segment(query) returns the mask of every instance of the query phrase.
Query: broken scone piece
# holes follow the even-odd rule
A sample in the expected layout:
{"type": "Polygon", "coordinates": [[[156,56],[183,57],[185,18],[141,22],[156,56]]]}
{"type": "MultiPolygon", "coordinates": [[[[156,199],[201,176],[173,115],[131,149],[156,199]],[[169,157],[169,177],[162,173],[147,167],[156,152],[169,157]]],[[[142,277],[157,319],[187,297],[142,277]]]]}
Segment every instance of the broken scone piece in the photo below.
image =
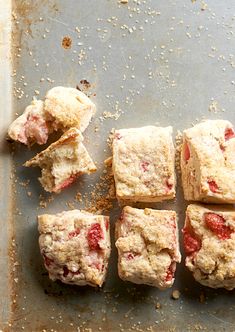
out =
{"type": "Polygon", "coordinates": [[[184,131],[183,136],[183,142],[181,156],[181,161],[182,181],[185,200],[191,200],[218,203],[235,203],[235,182],[234,178],[235,170],[235,133],[232,125],[229,121],[223,120],[207,120],[191,128],[184,131]]]}
{"type": "Polygon", "coordinates": [[[10,126],[8,130],[8,136],[13,140],[17,141],[26,145],[31,145],[36,142],[41,145],[47,143],[48,136],[51,130],[51,125],[47,122],[44,107],[43,101],[39,100],[33,100],[31,104],[25,109],[24,113],[15,120],[10,126]]]}
{"type": "Polygon", "coordinates": [[[82,142],[83,141],[83,137],[80,131],[76,128],[72,128],[63,134],[59,140],[52,144],[45,150],[36,155],[35,157],[25,163],[25,167],[38,166],[42,169],[42,175],[39,180],[46,191],[58,193],[63,189],[67,187],[71,184],[82,174],[89,174],[96,171],[96,167],[82,142]]]}
{"type": "Polygon", "coordinates": [[[192,204],[187,207],[185,225],[183,231],[183,240],[186,257],[185,263],[189,270],[193,272],[193,275],[196,280],[203,285],[214,288],[220,288],[222,287],[231,290],[235,288],[235,208],[226,206],[228,207],[221,206],[192,204]]]}
{"type": "Polygon", "coordinates": [[[76,210],[72,210],[52,215],[47,214],[38,216],[38,227],[40,235],[39,240],[40,250],[43,257],[45,266],[49,273],[50,280],[60,280],[64,283],[78,285],[102,286],[106,276],[110,251],[109,217],[101,215],[94,215],[84,211],[76,210]]]}
{"type": "Polygon", "coordinates": [[[171,199],[175,197],[175,187],[176,183],[174,161],[174,147],[172,139],[172,127],[165,128],[152,126],[145,126],[147,127],[115,130],[113,142],[113,158],[112,165],[115,182],[117,198],[122,201],[156,202],[171,199]]]}
{"type": "Polygon", "coordinates": [[[33,100],[31,104],[25,109],[24,113],[15,120],[9,127],[8,134],[11,139],[27,145],[32,145],[33,143],[42,144],[47,143],[48,135],[54,131],[60,130],[65,131],[73,127],[77,127],[82,133],[87,127],[92,117],[96,111],[96,106],[84,93],[74,88],[63,87],[55,87],[48,91],[46,95],[45,102],[41,100],[33,100]]]}
{"type": "Polygon", "coordinates": [[[60,129],[64,131],[72,127],[77,127],[82,133],[87,127],[92,117],[96,111],[96,107],[94,103],[82,92],[77,89],[73,88],[65,87],[58,86],[53,88],[47,92],[45,99],[45,106],[44,106],[47,117],[53,124],[54,131],[60,129]]]}
{"type": "Polygon", "coordinates": [[[118,250],[118,273],[120,278],[138,284],[145,284],[157,287],[161,289],[167,288],[172,286],[174,282],[174,275],[176,268],[176,263],[181,261],[181,257],[179,249],[178,235],[177,216],[174,211],[146,209],[138,209],[126,206],[123,210],[122,214],[116,225],[116,246],[118,250]]]}

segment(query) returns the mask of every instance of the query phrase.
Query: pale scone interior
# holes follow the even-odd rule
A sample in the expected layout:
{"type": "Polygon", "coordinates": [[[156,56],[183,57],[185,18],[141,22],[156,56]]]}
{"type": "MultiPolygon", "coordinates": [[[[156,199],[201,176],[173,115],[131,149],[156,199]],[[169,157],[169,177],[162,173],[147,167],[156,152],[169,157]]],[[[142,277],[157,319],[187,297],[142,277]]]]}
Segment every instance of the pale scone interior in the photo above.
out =
{"type": "Polygon", "coordinates": [[[83,137],[80,131],[75,128],[71,128],[56,142],[51,144],[48,148],[37,155],[32,159],[26,162],[24,165],[28,167],[33,166],[39,166],[42,170],[42,174],[39,180],[46,191],[58,193],[63,189],[67,187],[76,180],[79,175],[84,174],[89,174],[96,171],[96,167],[82,142],[83,141],[83,137]]]}

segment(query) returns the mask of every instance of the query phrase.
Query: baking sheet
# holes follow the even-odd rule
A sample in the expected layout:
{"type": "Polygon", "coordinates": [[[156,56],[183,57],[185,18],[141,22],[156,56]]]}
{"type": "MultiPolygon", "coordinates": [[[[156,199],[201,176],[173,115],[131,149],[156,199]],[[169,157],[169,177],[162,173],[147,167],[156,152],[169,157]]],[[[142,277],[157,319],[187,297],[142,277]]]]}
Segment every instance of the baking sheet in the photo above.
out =
{"type": "MultiPolygon", "coordinates": [[[[80,1],[66,0],[43,1],[35,0],[14,0],[13,7],[12,61],[14,69],[12,78],[13,106],[10,114],[11,101],[7,99],[1,114],[5,124],[4,130],[16,113],[20,114],[33,97],[43,98],[49,88],[59,85],[79,87],[87,92],[97,105],[98,112],[85,134],[85,143],[98,167],[98,172],[90,176],[86,176],[59,195],[47,195],[41,188],[37,179],[39,171],[35,169],[25,169],[22,164],[41,149],[35,146],[29,151],[24,147],[13,144],[13,179],[9,179],[10,165],[9,152],[5,146],[1,182],[1,211],[5,223],[1,234],[2,244],[5,254],[1,256],[2,271],[9,259],[6,254],[6,238],[11,245],[11,235],[15,236],[16,252],[14,259],[17,269],[8,279],[12,286],[12,305],[9,313],[9,293],[4,286],[8,281],[1,280],[1,286],[2,326],[11,331],[190,331],[198,330],[219,331],[235,331],[235,310],[234,291],[211,290],[195,283],[191,275],[181,263],[177,270],[175,284],[171,290],[162,291],[146,286],[140,286],[118,280],[116,265],[117,261],[115,248],[113,249],[107,281],[101,290],[85,287],[73,287],[49,280],[39,253],[36,215],[43,213],[55,213],[72,207],[87,208],[89,203],[97,207],[92,195],[94,190],[99,194],[106,187],[101,177],[105,169],[103,162],[110,154],[107,139],[112,128],[134,127],[157,123],[163,126],[173,125],[175,133],[204,118],[225,118],[235,123],[234,105],[235,75],[234,41],[235,2],[214,0],[202,1],[129,0],[128,4],[105,0],[80,1]],[[67,35],[72,41],[71,48],[63,48],[62,41],[67,35]],[[180,290],[180,300],[172,300],[171,295],[174,289],[180,290]],[[82,202],[73,199],[79,191],[82,195],[82,202]]],[[[182,229],[186,204],[182,198],[182,191],[178,185],[177,200],[153,205],[158,208],[176,209],[179,214],[179,224],[182,229]]],[[[112,227],[112,243],[114,223],[120,212],[116,202],[110,211],[112,227]]],[[[9,86],[6,71],[0,87],[9,86]]],[[[4,280],[7,272],[1,272],[4,280]]]]}

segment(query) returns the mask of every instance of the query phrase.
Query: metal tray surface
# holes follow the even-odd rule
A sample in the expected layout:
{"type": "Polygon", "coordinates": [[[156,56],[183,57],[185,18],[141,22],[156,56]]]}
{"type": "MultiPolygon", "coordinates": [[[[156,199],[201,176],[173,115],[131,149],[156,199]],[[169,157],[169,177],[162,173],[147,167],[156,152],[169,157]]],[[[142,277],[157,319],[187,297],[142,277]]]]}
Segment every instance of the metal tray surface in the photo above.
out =
{"type": "MultiPolygon", "coordinates": [[[[111,155],[107,142],[111,128],[135,127],[158,123],[162,126],[173,125],[175,134],[204,118],[225,118],[235,123],[234,103],[235,99],[235,2],[228,0],[185,1],[171,0],[131,0],[126,4],[113,0],[52,0],[15,0],[12,4],[12,57],[6,59],[5,72],[1,74],[1,88],[9,91],[1,92],[4,102],[1,106],[2,135],[1,194],[1,285],[1,328],[7,331],[128,331],[235,331],[235,291],[214,290],[198,285],[184,266],[184,258],[178,267],[174,287],[165,291],[124,282],[118,278],[116,250],[113,246],[107,281],[102,289],[94,289],[90,287],[74,287],[50,281],[42,263],[38,245],[38,236],[36,216],[43,213],[55,213],[72,207],[87,208],[95,183],[101,183],[105,159],[111,155]],[[42,148],[34,146],[31,150],[19,145],[2,143],[7,127],[16,115],[21,113],[34,97],[43,98],[47,90],[59,85],[84,88],[98,107],[97,114],[84,134],[86,147],[99,167],[97,173],[83,178],[59,195],[48,195],[42,190],[38,181],[39,170],[23,168],[22,164],[42,148]],[[72,42],[70,49],[62,47],[62,39],[67,36],[72,42]],[[174,289],[180,290],[180,298],[174,301],[170,295],[174,289]],[[79,202],[73,199],[78,191],[86,198],[79,202]],[[16,265],[8,273],[9,256],[16,265]],[[11,64],[13,68],[13,76],[8,80],[11,64]],[[9,302],[9,283],[11,283],[11,302],[9,302]],[[43,208],[42,197],[48,201],[43,208]],[[90,83],[84,85],[80,80],[85,80],[90,83]]],[[[183,227],[186,203],[183,199],[179,178],[176,201],[152,205],[157,208],[174,209],[179,213],[179,227],[183,227]]],[[[112,243],[115,222],[121,211],[115,201],[110,212],[111,217],[112,243]]],[[[0,55],[5,59],[6,49],[0,55]]]]}

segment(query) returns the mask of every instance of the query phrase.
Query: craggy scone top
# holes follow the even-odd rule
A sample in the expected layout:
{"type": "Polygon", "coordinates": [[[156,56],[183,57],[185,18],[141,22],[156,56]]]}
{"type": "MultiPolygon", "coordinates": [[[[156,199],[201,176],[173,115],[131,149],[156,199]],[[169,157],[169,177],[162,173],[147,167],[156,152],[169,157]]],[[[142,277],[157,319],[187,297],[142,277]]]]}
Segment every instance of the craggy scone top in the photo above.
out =
{"type": "Polygon", "coordinates": [[[187,256],[186,259],[186,266],[192,271],[194,276],[197,281],[206,286],[214,288],[224,287],[230,290],[235,288],[235,209],[231,207],[216,206],[214,205],[203,206],[198,204],[193,204],[188,206],[186,213],[186,219],[183,231],[184,239],[184,248],[187,256]]]}
{"type": "Polygon", "coordinates": [[[116,246],[118,250],[118,270],[120,278],[139,284],[146,284],[160,288],[164,288],[171,287],[174,281],[174,274],[176,267],[176,262],[180,262],[181,258],[179,250],[177,221],[176,213],[172,211],[146,209],[142,210],[126,206],[123,210],[121,217],[116,224],[116,246]]]}
{"type": "Polygon", "coordinates": [[[110,254],[109,217],[98,215],[93,215],[87,212],[78,210],[72,210],[53,215],[44,214],[38,217],[38,227],[40,235],[39,240],[40,249],[43,257],[45,266],[49,273],[49,277],[53,280],[58,279],[65,283],[81,285],[101,286],[105,278],[110,254]]]}

